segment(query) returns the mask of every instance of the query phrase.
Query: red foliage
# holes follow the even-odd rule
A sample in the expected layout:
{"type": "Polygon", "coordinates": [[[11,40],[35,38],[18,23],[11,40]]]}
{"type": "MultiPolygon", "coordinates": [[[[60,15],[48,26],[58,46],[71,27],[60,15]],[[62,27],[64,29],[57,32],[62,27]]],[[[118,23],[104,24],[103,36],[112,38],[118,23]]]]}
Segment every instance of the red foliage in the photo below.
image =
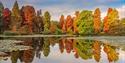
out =
{"type": "Polygon", "coordinates": [[[11,11],[7,8],[6,7],[3,11],[3,16],[4,24],[4,28],[5,30],[9,28],[10,21],[11,11]]]}
{"type": "Polygon", "coordinates": [[[29,28],[29,30],[32,34],[32,25],[33,21],[35,18],[36,12],[35,14],[35,9],[31,6],[25,6],[25,8],[24,6],[22,10],[23,16],[24,20],[23,18],[24,21],[23,24],[27,24],[29,28]]]}

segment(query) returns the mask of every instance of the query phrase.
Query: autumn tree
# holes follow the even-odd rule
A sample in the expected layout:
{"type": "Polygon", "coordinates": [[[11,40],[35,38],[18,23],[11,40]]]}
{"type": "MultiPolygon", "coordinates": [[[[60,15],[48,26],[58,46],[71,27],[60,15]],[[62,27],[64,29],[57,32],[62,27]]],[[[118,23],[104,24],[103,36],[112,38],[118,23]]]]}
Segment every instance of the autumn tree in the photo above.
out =
{"type": "Polygon", "coordinates": [[[80,15],[77,20],[77,24],[76,22],[78,29],[78,33],[81,34],[92,34],[93,32],[93,16],[92,11],[84,10],[80,13],[80,15]]]}
{"type": "Polygon", "coordinates": [[[72,33],[73,29],[73,20],[71,16],[72,15],[68,15],[66,18],[66,32],[68,33],[72,33]]]}
{"type": "Polygon", "coordinates": [[[109,26],[107,18],[107,16],[105,16],[103,20],[103,30],[106,34],[109,30],[109,26]]]}
{"type": "Polygon", "coordinates": [[[100,61],[101,55],[101,43],[98,41],[94,41],[93,46],[93,52],[94,58],[98,63],[100,61]]]}
{"type": "Polygon", "coordinates": [[[12,63],[17,63],[18,60],[20,55],[19,56],[19,51],[13,51],[9,54],[11,54],[11,59],[12,63]]]}
{"type": "Polygon", "coordinates": [[[12,9],[11,19],[11,23],[10,27],[13,32],[17,32],[18,30],[21,26],[22,19],[20,13],[19,7],[17,1],[15,1],[15,2],[12,9]]]}
{"type": "Polygon", "coordinates": [[[24,20],[23,23],[24,25],[28,27],[28,29],[29,33],[33,33],[33,21],[35,20],[36,16],[35,10],[34,7],[30,6],[24,6],[22,11],[24,20]]]}
{"type": "Polygon", "coordinates": [[[110,8],[109,7],[107,14],[108,15],[104,17],[103,22],[103,30],[106,34],[109,30],[109,25],[108,16],[112,11],[114,9],[110,8]]]}
{"type": "Polygon", "coordinates": [[[71,53],[71,52],[73,49],[73,40],[71,39],[66,39],[65,44],[65,48],[67,53],[71,53]]]}
{"type": "Polygon", "coordinates": [[[66,40],[67,39],[61,39],[59,43],[59,49],[62,54],[64,51],[64,44],[66,40]]]}
{"type": "Polygon", "coordinates": [[[64,15],[61,15],[59,24],[60,26],[61,31],[62,29],[62,33],[65,33],[66,31],[65,20],[64,15]]]}
{"type": "Polygon", "coordinates": [[[51,17],[51,16],[49,12],[47,10],[44,14],[44,32],[48,32],[50,28],[51,22],[50,23],[51,17]]]}
{"type": "Polygon", "coordinates": [[[3,31],[3,18],[2,15],[3,17],[3,12],[2,14],[4,7],[2,3],[3,2],[0,2],[0,33],[3,33],[4,29],[3,31]]]}
{"type": "Polygon", "coordinates": [[[116,47],[115,46],[111,46],[107,44],[104,44],[104,48],[103,49],[104,51],[107,55],[109,62],[117,61],[119,59],[118,54],[117,50],[116,52],[116,47]]]}
{"type": "Polygon", "coordinates": [[[118,11],[115,9],[109,8],[108,11],[107,15],[104,19],[104,29],[103,27],[104,32],[111,34],[115,34],[118,33],[119,29],[119,20],[118,11]]]}
{"type": "Polygon", "coordinates": [[[120,30],[119,28],[120,32],[121,35],[125,34],[125,18],[122,18],[120,21],[120,27],[119,25],[120,30]]]}
{"type": "Polygon", "coordinates": [[[41,10],[38,10],[37,13],[37,15],[34,21],[33,22],[33,32],[38,33],[42,33],[42,32],[44,29],[43,19],[42,15],[41,10]]]}
{"type": "Polygon", "coordinates": [[[97,8],[94,13],[94,31],[95,33],[99,33],[101,30],[101,19],[100,15],[101,13],[99,8],[97,8]]]}
{"type": "Polygon", "coordinates": [[[47,37],[44,41],[43,48],[43,54],[46,58],[49,54],[50,52],[50,43],[47,37]]]}
{"type": "Polygon", "coordinates": [[[107,18],[108,17],[109,24],[109,28],[110,28],[108,33],[113,34],[118,34],[119,32],[119,15],[117,10],[115,9],[114,9],[108,14],[107,18]]]}
{"type": "Polygon", "coordinates": [[[91,46],[93,42],[92,40],[85,40],[80,39],[76,40],[76,42],[74,44],[75,50],[76,48],[77,53],[79,56],[80,57],[85,60],[93,58],[92,57],[92,46],[91,46]]]}
{"type": "Polygon", "coordinates": [[[11,11],[7,8],[6,7],[3,11],[3,16],[4,26],[4,30],[9,30],[9,28],[11,17],[11,11]]]}
{"type": "Polygon", "coordinates": [[[73,20],[73,29],[74,33],[78,33],[77,20],[80,14],[79,10],[78,12],[77,10],[75,13],[75,16],[73,20]]]}
{"type": "Polygon", "coordinates": [[[50,29],[49,29],[52,34],[53,34],[57,31],[56,28],[57,30],[57,25],[55,21],[51,21],[50,29]]]}

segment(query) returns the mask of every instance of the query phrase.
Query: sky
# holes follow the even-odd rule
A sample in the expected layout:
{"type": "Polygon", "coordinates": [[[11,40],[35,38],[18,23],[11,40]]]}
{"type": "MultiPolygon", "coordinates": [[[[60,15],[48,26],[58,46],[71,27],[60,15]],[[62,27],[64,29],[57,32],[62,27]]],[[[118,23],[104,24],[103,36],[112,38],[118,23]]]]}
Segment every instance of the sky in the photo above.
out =
{"type": "MultiPolygon", "coordinates": [[[[49,11],[52,16],[51,15],[52,19],[53,20],[57,20],[58,22],[60,15],[64,14],[63,15],[66,17],[67,15],[71,15],[73,16],[75,11],[90,10],[94,11],[96,8],[100,8],[101,12],[101,16],[103,19],[104,15],[105,17],[107,13],[107,9],[111,7],[112,8],[116,8],[119,12],[120,19],[121,18],[125,17],[125,0],[17,0],[20,7],[21,8],[23,6],[29,5],[34,6],[35,9],[37,10],[41,9],[43,14],[45,11],[49,11]]],[[[3,4],[6,9],[6,7],[12,9],[13,5],[15,1],[16,0],[0,0],[3,4]]]]}

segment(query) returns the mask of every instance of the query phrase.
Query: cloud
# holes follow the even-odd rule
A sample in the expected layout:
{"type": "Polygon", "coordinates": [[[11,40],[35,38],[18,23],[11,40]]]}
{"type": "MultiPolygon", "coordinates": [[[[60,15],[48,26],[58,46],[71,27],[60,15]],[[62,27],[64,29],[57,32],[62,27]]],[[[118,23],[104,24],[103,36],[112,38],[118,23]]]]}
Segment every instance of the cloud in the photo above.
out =
{"type": "Polygon", "coordinates": [[[125,18],[125,5],[124,5],[121,7],[117,8],[117,9],[119,13],[119,17],[121,18],[125,18]]]}

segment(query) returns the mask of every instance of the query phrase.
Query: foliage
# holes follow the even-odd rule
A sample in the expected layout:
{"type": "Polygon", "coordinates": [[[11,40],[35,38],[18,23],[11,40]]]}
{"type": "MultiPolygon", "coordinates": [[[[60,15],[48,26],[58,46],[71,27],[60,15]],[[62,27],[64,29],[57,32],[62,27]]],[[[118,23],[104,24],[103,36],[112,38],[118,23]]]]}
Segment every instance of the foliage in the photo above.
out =
{"type": "Polygon", "coordinates": [[[62,33],[65,33],[66,32],[66,28],[65,23],[66,25],[64,15],[61,15],[59,24],[60,26],[61,31],[62,29],[62,33]]]}
{"type": "Polygon", "coordinates": [[[106,44],[104,44],[104,49],[103,49],[107,55],[108,57],[109,62],[117,61],[119,58],[118,57],[118,53],[116,52],[116,48],[112,46],[110,46],[106,44]]]}
{"type": "Polygon", "coordinates": [[[51,16],[49,12],[47,10],[44,14],[44,32],[49,32],[50,26],[51,24],[50,19],[51,21],[51,16]]]}
{"type": "Polygon", "coordinates": [[[10,21],[11,19],[10,20],[11,16],[11,11],[7,8],[6,7],[3,11],[3,16],[4,26],[4,30],[9,30],[10,21]]]}
{"type": "Polygon", "coordinates": [[[20,27],[21,27],[21,23],[22,19],[20,13],[20,12],[17,1],[15,1],[14,5],[13,5],[11,17],[11,22],[10,27],[13,32],[17,32],[20,27]]]}
{"type": "Polygon", "coordinates": [[[94,58],[98,63],[100,61],[101,55],[101,43],[98,41],[94,41],[93,46],[93,52],[94,58]]]}
{"type": "Polygon", "coordinates": [[[112,9],[112,11],[108,14],[107,18],[108,16],[109,28],[109,32],[110,34],[114,34],[118,33],[119,29],[118,26],[119,28],[119,20],[118,11],[116,9],[112,9]]]}
{"type": "Polygon", "coordinates": [[[44,41],[43,50],[43,54],[46,58],[49,54],[50,52],[50,43],[48,39],[46,38],[44,41]]]}
{"type": "Polygon", "coordinates": [[[51,21],[50,31],[53,35],[56,31],[57,27],[57,23],[53,21],[51,21]]]}
{"type": "Polygon", "coordinates": [[[69,14],[66,19],[66,32],[70,34],[74,33],[73,32],[73,20],[71,16],[69,14]]]}
{"type": "Polygon", "coordinates": [[[23,16],[22,17],[24,18],[23,21],[24,19],[23,24],[28,26],[28,29],[29,33],[33,33],[33,22],[35,19],[35,15],[36,15],[34,7],[30,6],[25,6],[22,8],[23,16]]]}
{"type": "Polygon", "coordinates": [[[76,11],[75,14],[75,16],[73,20],[73,30],[75,34],[78,33],[77,21],[80,14],[79,11],[76,11]]]}
{"type": "Polygon", "coordinates": [[[39,11],[37,11],[37,15],[34,21],[33,22],[33,32],[36,33],[42,33],[43,30],[44,32],[44,30],[43,17],[39,15],[41,15],[41,10],[39,11]]]}
{"type": "Polygon", "coordinates": [[[79,56],[83,59],[88,60],[86,59],[91,59],[92,57],[92,41],[90,40],[84,40],[78,39],[80,40],[76,40],[74,47],[75,46],[79,56]]]}
{"type": "Polygon", "coordinates": [[[11,57],[12,63],[17,63],[17,61],[19,57],[19,51],[15,51],[11,52],[11,57]]]}
{"type": "Polygon", "coordinates": [[[96,34],[100,32],[101,30],[101,19],[100,15],[101,13],[99,8],[97,8],[94,13],[94,31],[96,34]]]}
{"type": "Polygon", "coordinates": [[[81,34],[92,34],[93,32],[93,18],[92,11],[84,10],[80,13],[80,15],[77,20],[78,33],[81,34]]]}

